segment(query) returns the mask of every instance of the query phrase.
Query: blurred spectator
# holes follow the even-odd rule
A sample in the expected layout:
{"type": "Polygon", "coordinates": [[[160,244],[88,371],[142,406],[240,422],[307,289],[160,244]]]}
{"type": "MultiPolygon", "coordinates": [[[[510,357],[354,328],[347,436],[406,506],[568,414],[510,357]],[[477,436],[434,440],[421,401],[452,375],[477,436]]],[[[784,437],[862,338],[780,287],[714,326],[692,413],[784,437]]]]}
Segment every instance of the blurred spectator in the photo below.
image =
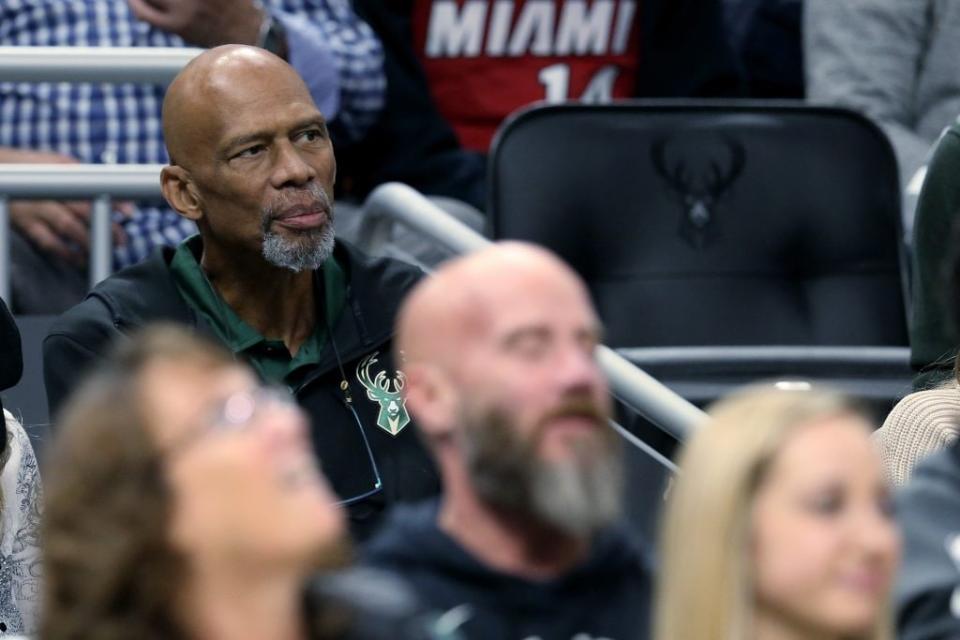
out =
{"type": "Polygon", "coordinates": [[[400,624],[378,635],[356,633],[356,627],[369,630],[379,605],[361,602],[364,618],[357,619],[346,601],[336,608],[319,606],[317,590],[310,590],[308,610],[303,609],[304,583],[312,573],[342,566],[348,554],[343,513],[309,451],[306,419],[287,391],[260,387],[253,373],[223,348],[177,327],[152,327],[121,345],[85,383],[65,410],[62,428],[52,446],[44,530],[45,585],[42,636],[45,640],[198,638],[238,639],[415,638],[400,624]]]}
{"type": "Polygon", "coordinates": [[[724,0],[725,19],[731,45],[741,63],[749,96],[760,98],[804,98],[803,58],[801,33],[803,0],[724,0]]]}
{"type": "Polygon", "coordinates": [[[42,488],[37,462],[29,437],[18,420],[8,411],[4,410],[5,444],[0,461],[0,506],[3,521],[0,525],[0,636],[6,633],[33,633],[36,629],[40,612],[41,568],[39,535],[41,514],[42,488]]]}
{"type": "MultiPolygon", "coordinates": [[[[39,608],[41,572],[39,554],[39,525],[42,491],[37,462],[29,438],[20,423],[11,413],[0,406],[4,422],[0,424],[0,634],[34,633],[39,608]]],[[[5,304],[0,300],[0,390],[5,390],[17,384],[22,374],[22,358],[19,331],[5,304]]]]}
{"type": "MultiPolygon", "coordinates": [[[[318,104],[345,140],[359,137],[377,116],[383,101],[382,49],[371,30],[355,16],[346,0],[206,0],[41,0],[13,0],[0,6],[0,45],[35,46],[213,46],[229,42],[260,44],[287,58],[303,77],[318,104]]],[[[160,109],[164,90],[162,86],[129,84],[2,83],[0,91],[0,162],[166,163],[167,159],[161,134],[160,109]]],[[[89,204],[75,202],[25,201],[12,203],[11,218],[17,233],[13,236],[14,288],[13,303],[18,312],[58,312],[81,299],[88,283],[78,266],[86,262],[89,204]]],[[[116,215],[115,265],[122,267],[142,260],[157,246],[174,245],[196,231],[193,223],[158,203],[141,203],[136,212],[125,206],[128,216],[116,215]]]]}
{"type": "Polygon", "coordinates": [[[459,630],[470,639],[515,638],[647,638],[649,577],[644,555],[616,525],[621,509],[622,462],[618,436],[608,426],[610,403],[608,388],[593,354],[601,331],[583,282],[567,267],[546,251],[519,244],[496,246],[447,264],[410,294],[398,321],[398,348],[406,355],[404,396],[438,462],[444,485],[443,499],[399,508],[365,552],[369,564],[391,570],[410,581],[425,604],[460,622],[459,630]]]}
{"type": "Polygon", "coordinates": [[[757,388],[738,393],[711,409],[711,420],[687,443],[680,457],[680,472],[671,491],[662,530],[655,638],[664,639],[726,640],[734,638],[817,640],[828,638],[891,640],[887,600],[899,556],[899,541],[879,460],[869,440],[870,426],[848,400],[825,391],[785,391],[757,388]]]}
{"type": "Polygon", "coordinates": [[[725,38],[719,0],[681,0],[588,2],[584,0],[480,0],[460,3],[453,0],[354,0],[358,12],[375,28],[387,51],[388,100],[380,122],[366,145],[345,154],[347,173],[362,193],[382,180],[401,179],[426,192],[456,197],[482,209],[485,205],[483,166],[477,154],[487,154],[494,131],[510,113],[532,102],[578,100],[595,104],[628,97],[694,97],[739,95],[742,88],[737,64],[725,38]]]}
{"type": "Polygon", "coordinates": [[[912,321],[910,329],[911,365],[918,374],[913,386],[918,389],[936,386],[949,377],[960,336],[960,252],[957,248],[960,237],[960,145],[960,124],[953,124],[937,145],[924,182],[917,208],[912,259],[912,321]]]}
{"type": "Polygon", "coordinates": [[[901,485],[908,482],[916,464],[930,454],[946,447],[956,440],[960,429],[960,389],[955,381],[951,381],[941,388],[918,391],[901,399],[886,418],[882,427],[876,431],[875,436],[887,476],[894,485],[901,485]]]}
{"type": "Polygon", "coordinates": [[[918,464],[908,484],[897,497],[897,509],[904,535],[904,564],[896,589],[897,619],[897,637],[903,640],[929,640],[960,637],[960,531],[960,444],[955,442],[951,446],[932,455],[918,464]]]}
{"type": "Polygon", "coordinates": [[[430,94],[430,88],[419,59],[414,51],[407,8],[399,8],[395,0],[353,0],[354,9],[373,29],[382,42],[384,50],[384,70],[387,80],[384,109],[369,134],[354,144],[338,144],[337,150],[341,173],[340,187],[353,196],[361,198],[379,184],[390,181],[405,182],[425,194],[457,199],[481,211],[486,208],[486,163],[483,155],[463,148],[451,127],[440,113],[430,94]]]}
{"type": "Polygon", "coordinates": [[[954,125],[938,146],[921,196],[917,222],[917,242],[914,253],[914,300],[911,333],[911,362],[917,373],[913,386],[919,390],[902,399],[893,409],[876,435],[889,476],[897,484],[906,483],[917,462],[929,454],[947,446],[957,438],[960,428],[960,361],[956,349],[960,342],[960,207],[960,182],[956,178],[956,171],[960,170],[960,127],[954,125]]]}
{"type": "MultiPolygon", "coordinates": [[[[889,135],[898,159],[902,184],[906,190],[928,158],[930,148],[945,127],[954,122],[960,110],[960,74],[955,63],[960,51],[960,3],[949,0],[805,0],[804,32],[807,96],[810,101],[847,107],[861,111],[877,121],[889,135]]],[[[913,211],[909,206],[904,209],[905,232],[912,228],[913,211]]]]}
{"type": "Polygon", "coordinates": [[[370,533],[387,507],[397,501],[425,498],[438,492],[438,479],[432,462],[411,428],[400,397],[404,376],[395,370],[390,350],[395,312],[404,293],[422,276],[421,271],[393,260],[372,260],[342,242],[335,245],[331,196],[336,164],[324,120],[301,79],[287,63],[260,48],[227,45],[200,54],[170,85],[164,103],[164,132],[172,162],[162,173],[164,195],[182,216],[196,222],[201,234],[108,278],[54,324],[44,343],[44,373],[51,414],[113,341],[148,322],[166,320],[187,325],[214,336],[254,367],[263,380],[289,387],[311,416],[314,448],[338,495],[350,501],[353,532],[361,537],[370,533]]]}

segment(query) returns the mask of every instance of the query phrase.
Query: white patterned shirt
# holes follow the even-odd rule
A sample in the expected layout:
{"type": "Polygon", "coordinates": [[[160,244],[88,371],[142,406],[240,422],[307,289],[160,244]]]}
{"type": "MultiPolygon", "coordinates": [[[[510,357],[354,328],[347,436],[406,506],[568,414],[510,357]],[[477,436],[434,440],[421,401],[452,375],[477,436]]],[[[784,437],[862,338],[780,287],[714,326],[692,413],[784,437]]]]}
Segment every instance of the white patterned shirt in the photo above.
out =
{"type": "Polygon", "coordinates": [[[0,477],[0,490],[3,494],[3,510],[0,516],[0,636],[17,633],[28,634],[36,632],[41,586],[41,568],[39,535],[42,492],[38,464],[28,437],[22,426],[8,411],[4,410],[3,415],[8,437],[8,448],[0,477]]]}

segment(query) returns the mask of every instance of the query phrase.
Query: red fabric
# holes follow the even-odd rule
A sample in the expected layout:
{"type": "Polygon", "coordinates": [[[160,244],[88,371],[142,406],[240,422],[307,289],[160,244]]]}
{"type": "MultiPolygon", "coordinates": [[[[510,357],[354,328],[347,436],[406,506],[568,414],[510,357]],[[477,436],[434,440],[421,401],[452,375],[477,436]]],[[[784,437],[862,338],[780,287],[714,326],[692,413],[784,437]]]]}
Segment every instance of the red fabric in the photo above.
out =
{"type": "Polygon", "coordinates": [[[513,111],[534,101],[580,99],[590,102],[604,102],[634,95],[639,57],[639,3],[635,0],[415,0],[412,18],[414,45],[426,72],[434,99],[465,147],[486,152],[498,125],[513,111]]]}

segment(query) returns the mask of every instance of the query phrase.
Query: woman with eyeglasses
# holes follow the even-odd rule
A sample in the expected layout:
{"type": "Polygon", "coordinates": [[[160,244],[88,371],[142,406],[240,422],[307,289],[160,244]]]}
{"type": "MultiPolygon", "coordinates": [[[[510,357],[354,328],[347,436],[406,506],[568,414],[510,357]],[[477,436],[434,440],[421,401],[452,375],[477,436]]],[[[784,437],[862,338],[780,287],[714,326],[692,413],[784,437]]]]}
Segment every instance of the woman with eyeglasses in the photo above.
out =
{"type": "Polygon", "coordinates": [[[662,531],[655,636],[659,640],[877,640],[893,638],[887,599],[898,560],[900,544],[878,456],[869,441],[870,425],[847,398],[819,390],[783,390],[757,387],[736,394],[715,407],[707,424],[691,438],[680,457],[680,472],[670,494],[662,531]]]}
{"type": "Polygon", "coordinates": [[[163,327],[148,330],[120,347],[71,399],[60,419],[58,436],[50,453],[43,550],[46,572],[41,637],[47,640],[194,639],[198,640],[416,637],[395,626],[384,636],[361,631],[371,626],[352,612],[349,603],[318,602],[325,590],[304,587],[315,572],[344,564],[346,531],[342,509],[314,461],[303,414],[285,393],[261,388],[250,370],[221,348],[180,329],[163,327]]]}

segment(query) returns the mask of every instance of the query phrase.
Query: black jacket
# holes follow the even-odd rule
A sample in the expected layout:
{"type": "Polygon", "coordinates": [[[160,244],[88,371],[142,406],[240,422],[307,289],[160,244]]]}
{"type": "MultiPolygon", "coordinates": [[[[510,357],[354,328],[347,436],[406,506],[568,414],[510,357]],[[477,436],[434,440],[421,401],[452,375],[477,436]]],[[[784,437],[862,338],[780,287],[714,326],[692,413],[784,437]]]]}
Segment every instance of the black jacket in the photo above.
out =
{"type": "Polygon", "coordinates": [[[946,640],[960,637],[960,526],[960,444],[953,444],[947,449],[931,455],[916,467],[909,483],[897,496],[897,514],[903,533],[903,557],[895,591],[897,614],[897,637],[903,640],[946,640]]]}
{"type": "Polygon", "coordinates": [[[400,575],[411,585],[423,604],[434,611],[465,618],[459,629],[463,637],[473,640],[576,640],[582,638],[602,638],[612,640],[643,640],[649,637],[649,608],[651,597],[651,581],[649,565],[643,553],[618,528],[605,531],[597,537],[585,562],[558,579],[536,582],[496,572],[484,566],[437,526],[439,502],[432,500],[419,505],[405,505],[394,510],[380,532],[365,548],[364,563],[400,575]]]}
{"type": "MultiPolygon", "coordinates": [[[[375,458],[383,486],[382,491],[350,507],[351,531],[361,540],[371,533],[387,506],[397,501],[417,500],[438,493],[439,483],[434,464],[409,423],[395,436],[377,425],[382,408],[362,381],[359,366],[368,355],[376,353],[377,362],[370,367],[368,382],[382,369],[390,376],[394,375],[391,347],[394,317],[403,296],[423,274],[419,270],[395,260],[372,259],[339,241],[335,253],[348,278],[347,305],[332,333],[365,434],[375,458]]],[[[168,321],[187,325],[214,337],[212,330],[182,299],[167,268],[174,251],[168,248],[139,264],[120,271],[96,286],[85,299],[55,322],[43,345],[44,375],[50,410],[54,416],[69,392],[77,386],[88,367],[102,357],[115,339],[153,321],[168,321]]],[[[360,495],[375,485],[374,473],[362,434],[340,391],[341,376],[332,344],[328,341],[320,364],[296,391],[297,400],[311,416],[313,446],[336,493],[345,498],[360,495]]]]}

